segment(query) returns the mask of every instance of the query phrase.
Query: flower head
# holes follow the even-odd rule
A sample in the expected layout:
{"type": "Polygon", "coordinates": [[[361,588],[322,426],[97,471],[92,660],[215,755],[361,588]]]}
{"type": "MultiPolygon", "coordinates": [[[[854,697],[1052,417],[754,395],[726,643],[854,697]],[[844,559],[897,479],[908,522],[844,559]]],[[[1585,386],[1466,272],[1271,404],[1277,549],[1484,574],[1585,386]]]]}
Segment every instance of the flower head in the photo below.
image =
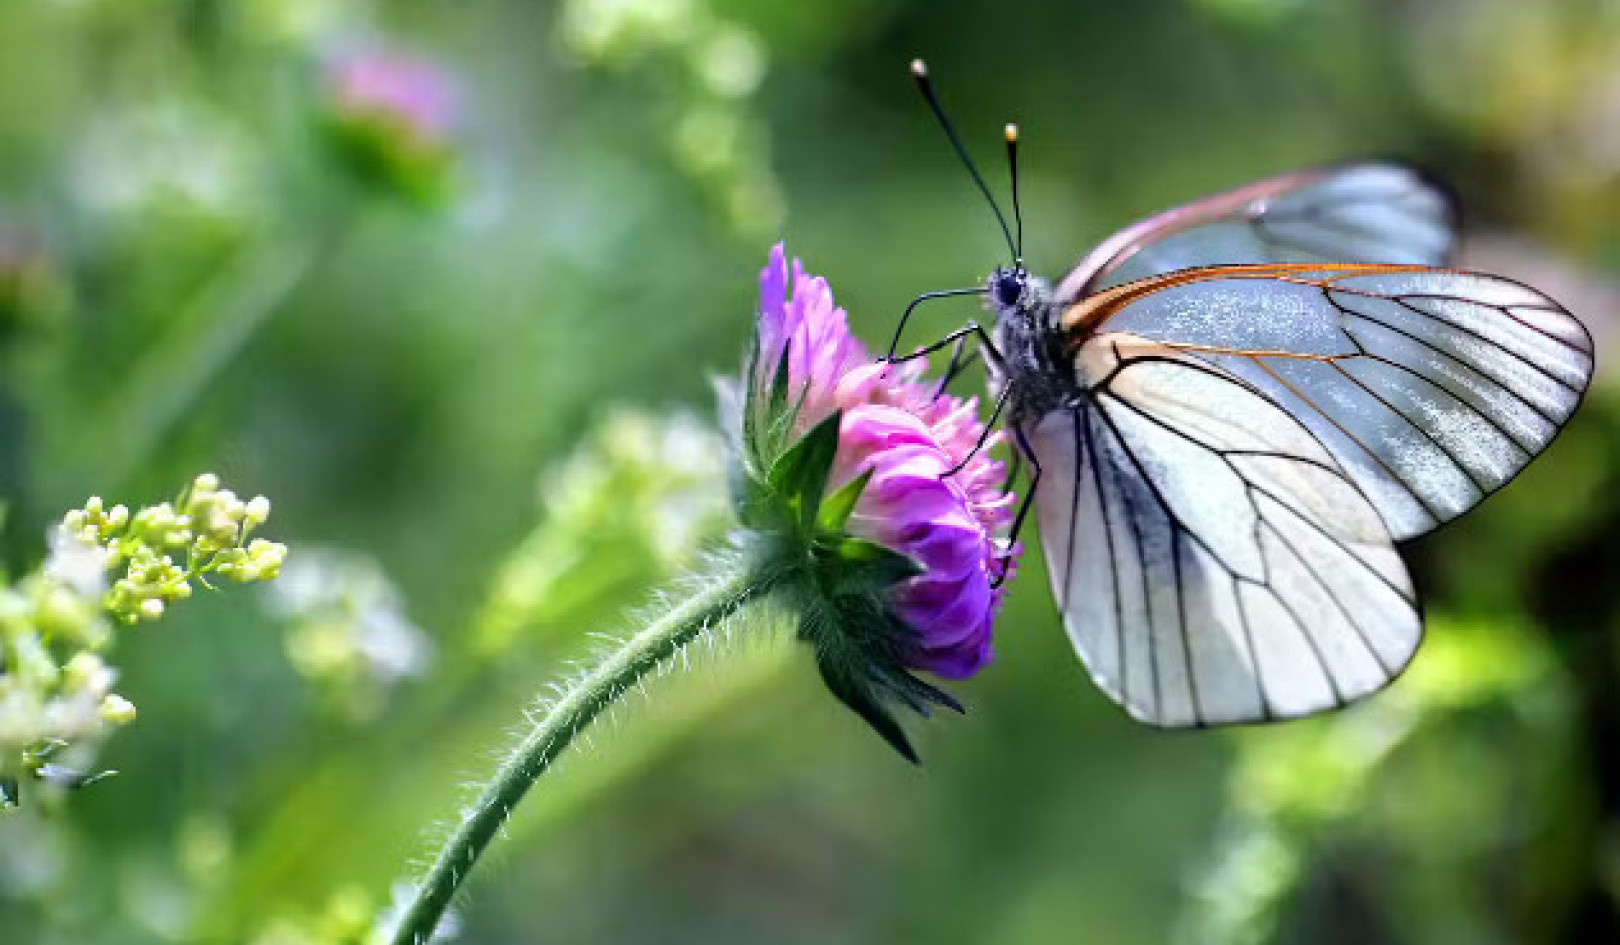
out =
{"type": "Polygon", "coordinates": [[[1015,500],[1002,490],[1002,464],[988,456],[1000,435],[985,437],[976,402],[943,394],[922,380],[923,364],[876,364],[848,329],[846,313],[835,305],[826,280],[806,274],[796,259],[790,267],[779,244],[761,274],[758,334],[743,414],[746,478],[764,487],[744,491],[743,520],[787,519],[810,544],[824,550],[816,559],[829,573],[816,575],[818,592],[801,598],[801,633],[816,647],[821,669],[833,691],[909,757],[910,750],[883,704],[898,701],[919,709],[929,701],[955,706],[954,700],[908,674],[921,669],[948,678],[966,678],[991,658],[991,627],[1011,555],[1000,545],[1015,500]]]}
{"type": "Polygon", "coordinates": [[[364,52],[341,57],[332,64],[330,76],[337,107],[347,114],[395,124],[399,131],[424,142],[444,140],[453,126],[457,104],[453,87],[442,70],[426,61],[391,52],[364,52]]]}
{"type": "Polygon", "coordinates": [[[337,142],[362,177],[427,203],[442,195],[453,156],[453,135],[460,116],[459,95],[449,73],[434,62],[393,51],[362,49],[339,55],[327,63],[324,80],[330,124],[337,142]]]}

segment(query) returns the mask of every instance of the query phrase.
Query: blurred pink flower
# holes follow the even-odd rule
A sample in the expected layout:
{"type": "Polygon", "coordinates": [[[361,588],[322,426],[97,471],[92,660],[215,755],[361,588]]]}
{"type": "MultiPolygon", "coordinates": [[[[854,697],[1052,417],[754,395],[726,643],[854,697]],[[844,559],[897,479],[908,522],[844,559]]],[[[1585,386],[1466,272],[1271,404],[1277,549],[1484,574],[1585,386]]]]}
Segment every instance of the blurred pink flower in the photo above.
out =
{"type": "Polygon", "coordinates": [[[337,153],[361,181],[386,193],[402,197],[424,206],[437,206],[454,194],[458,156],[456,133],[463,119],[460,97],[451,73],[433,61],[394,51],[357,49],[329,58],[322,73],[325,118],[337,153]]]}
{"type": "Polygon", "coordinates": [[[328,77],[337,110],[352,119],[385,121],[416,138],[419,143],[443,142],[454,128],[458,114],[458,97],[449,73],[431,61],[396,52],[371,50],[345,54],[333,61],[329,68],[328,77]]]}

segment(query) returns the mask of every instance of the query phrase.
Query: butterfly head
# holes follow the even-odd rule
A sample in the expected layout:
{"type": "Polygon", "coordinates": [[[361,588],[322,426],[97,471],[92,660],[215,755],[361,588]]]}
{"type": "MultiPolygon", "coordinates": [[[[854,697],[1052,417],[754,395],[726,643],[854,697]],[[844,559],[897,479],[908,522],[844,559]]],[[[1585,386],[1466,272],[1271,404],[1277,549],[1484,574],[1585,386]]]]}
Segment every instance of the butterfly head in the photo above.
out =
{"type": "Polygon", "coordinates": [[[998,312],[1005,312],[1018,309],[1028,289],[1028,272],[1021,266],[1002,266],[996,268],[987,280],[989,293],[998,312]]]}
{"type": "Polygon", "coordinates": [[[1014,265],[997,267],[986,279],[986,294],[989,309],[996,313],[999,322],[1015,318],[1027,321],[1042,310],[1050,293],[1045,281],[1033,275],[1020,263],[1014,265]]]}

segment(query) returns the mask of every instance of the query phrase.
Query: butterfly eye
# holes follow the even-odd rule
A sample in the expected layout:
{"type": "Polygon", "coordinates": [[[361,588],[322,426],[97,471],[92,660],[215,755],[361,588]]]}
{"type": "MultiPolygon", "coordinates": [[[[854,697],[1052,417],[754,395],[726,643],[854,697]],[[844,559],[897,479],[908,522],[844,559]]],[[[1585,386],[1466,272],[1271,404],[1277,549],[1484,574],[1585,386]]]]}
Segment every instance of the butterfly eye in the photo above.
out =
{"type": "Polygon", "coordinates": [[[997,275],[994,281],[994,287],[997,303],[1002,306],[1010,308],[1016,306],[1019,302],[1023,293],[1023,280],[1016,272],[1008,271],[997,275]]]}

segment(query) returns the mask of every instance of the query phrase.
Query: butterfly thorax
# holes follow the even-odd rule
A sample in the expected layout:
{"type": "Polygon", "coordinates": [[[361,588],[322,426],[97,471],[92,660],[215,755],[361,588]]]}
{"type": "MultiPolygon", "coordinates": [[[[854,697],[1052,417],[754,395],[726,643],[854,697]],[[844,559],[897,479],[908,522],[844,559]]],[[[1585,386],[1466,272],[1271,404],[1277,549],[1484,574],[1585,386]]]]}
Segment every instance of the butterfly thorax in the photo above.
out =
{"type": "Polygon", "coordinates": [[[1072,356],[1067,350],[1058,320],[1059,312],[1047,281],[1029,274],[1022,266],[999,267],[986,279],[986,309],[995,315],[994,339],[1001,359],[989,358],[991,390],[998,395],[1010,384],[1008,407],[1010,420],[1015,424],[1038,417],[1065,404],[1072,403],[1080,393],[1074,378],[1072,356]]]}

